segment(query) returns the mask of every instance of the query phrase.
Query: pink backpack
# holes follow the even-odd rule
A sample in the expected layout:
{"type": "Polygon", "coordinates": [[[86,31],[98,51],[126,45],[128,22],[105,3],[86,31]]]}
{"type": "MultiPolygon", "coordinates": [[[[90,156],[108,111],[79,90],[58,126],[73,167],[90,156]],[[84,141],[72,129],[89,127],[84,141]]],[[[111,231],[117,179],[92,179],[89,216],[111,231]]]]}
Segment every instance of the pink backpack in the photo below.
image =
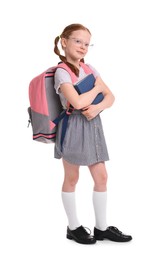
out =
{"type": "MultiPolygon", "coordinates": [[[[31,123],[32,127],[33,136],[33,140],[39,141],[45,143],[54,143],[56,136],[56,127],[59,122],[64,118],[64,126],[62,138],[62,144],[65,134],[67,125],[68,117],[72,112],[74,108],[69,104],[68,110],[63,110],[60,100],[59,96],[56,92],[54,86],[54,74],[57,68],[62,68],[66,70],[70,74],[73,84],[77,81],[77,77],[65,63],[59,63],[58,65],[50,68],[45,71],[39,75],[32,79],[29,85],[29,97],[30,107],[28,108],[29,118],[28,122],[31,123]]],[[[81,62],[81,66],[82,66],[86,74],[89,74],[93,72],[88,66],[81,62]]]]}

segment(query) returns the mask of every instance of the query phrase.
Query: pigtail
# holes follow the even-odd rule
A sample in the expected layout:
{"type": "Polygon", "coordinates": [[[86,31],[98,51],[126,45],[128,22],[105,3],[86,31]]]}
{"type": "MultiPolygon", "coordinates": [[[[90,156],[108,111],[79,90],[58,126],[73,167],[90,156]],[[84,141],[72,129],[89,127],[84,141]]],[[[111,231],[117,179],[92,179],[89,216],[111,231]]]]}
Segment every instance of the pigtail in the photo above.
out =
{"type": "Polygon", "coordinates": [[[55,39],[54,44],[55,44],[54,49],[55,54],[59,56],[60,60],[64,62],[65,64],[67,61],[65,56],[64,58],[64,56],[60,54],[60,52],[58,48],[58,44],[60,37],[61,36],[57,36],[55,39]]]}
{"type": "Polygon", "coordinates": [[[65,62],[66,64],[77,77],[79,77],[79,69],[72,64],[68,62],[65,62]]]}
{"type": "Polygon", "coordinates": [[[59,57],[60,52],[57,45],[58,45],[58,44],[60,37],[61,36],[57,36],[54,41],[54,49],[55,55],[56,53],[59,57]]]}

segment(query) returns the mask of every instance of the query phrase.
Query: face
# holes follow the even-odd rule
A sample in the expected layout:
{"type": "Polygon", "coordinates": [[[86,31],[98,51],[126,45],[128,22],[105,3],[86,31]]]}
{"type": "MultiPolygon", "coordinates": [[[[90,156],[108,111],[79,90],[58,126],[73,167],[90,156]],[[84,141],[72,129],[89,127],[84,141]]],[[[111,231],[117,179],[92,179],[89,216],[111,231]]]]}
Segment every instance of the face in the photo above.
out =
{"type": "Polygon", "coordinates": [[[84,58],[88,51],[88,48],[90,44],[90,40],[91,36],[88,31],[82,30],[77,30],[72,33],[68,39],[63,38],[62,41],[62,46],[66,57],[69,62],[75,62],[80,60],[83,58],[84,58]]]}

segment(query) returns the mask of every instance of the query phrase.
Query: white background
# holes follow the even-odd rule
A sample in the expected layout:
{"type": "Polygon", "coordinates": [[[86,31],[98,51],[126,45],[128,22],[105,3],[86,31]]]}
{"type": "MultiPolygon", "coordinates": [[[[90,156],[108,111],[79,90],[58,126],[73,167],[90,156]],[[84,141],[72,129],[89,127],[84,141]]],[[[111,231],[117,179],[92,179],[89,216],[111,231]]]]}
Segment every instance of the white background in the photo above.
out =
{"type": "MultiPolygon", "coordinates": [[[[1,94],[0,99],[1,125],[0,204],[0,259],[34,260],[69,259],[131,259],[160,259],[160,218],[160,177],[161,169],[160,162],[161,138],[160,113],[161,109],[160,98],[161,47],[160,27],[161,21],[159,0],[137,0],[85,1],[64,0],[28,1],[6,1],[0,4],[0,50],[1,94]],[[67,221],[61,200],[61,187],[63,179],[63,169],[60,161],[53,158],[53,145],[46,145],[32,141],[31,128],[27,128],[28,115],[26,110],[29,105],[28,94],[28,84],[33,77],[58,62],[58,58],[53,52],[53,42],[55,37],[61,33],[65,26],[74,22],[82,23],[92,31],[94,47],[89,52],[85,61],[92,64],[101,74],[103,79],[114,93],[116,100],[114,106],[102,113],[102,118],[111,161],[106,163],[109,176],[108,185],[108,224],[116,226],[126,233],[130,233],[133,237],[133,241],[125,244],[118,244],[107,241],[99,242],[92,246],[86,246],[80,245],[66,239],[66,229],[67,221]]],[[[92,204],[92,196],[93,182],[87,169],[82,167],[77,192],[78,212],[82,225],[89,227],[93,232],[94,216],[92,204]]]]}

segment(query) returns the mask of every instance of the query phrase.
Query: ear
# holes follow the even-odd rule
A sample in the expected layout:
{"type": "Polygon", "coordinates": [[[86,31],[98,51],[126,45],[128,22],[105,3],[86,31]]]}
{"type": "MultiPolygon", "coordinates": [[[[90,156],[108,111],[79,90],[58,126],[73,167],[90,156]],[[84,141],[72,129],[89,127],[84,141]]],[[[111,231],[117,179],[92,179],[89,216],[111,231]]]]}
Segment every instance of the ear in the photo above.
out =
{"type": "Polygon", "coordinates": [[[63,49],[66,48],[66,39],[64,38],[61,39],[61,44],[63,49]]]}

